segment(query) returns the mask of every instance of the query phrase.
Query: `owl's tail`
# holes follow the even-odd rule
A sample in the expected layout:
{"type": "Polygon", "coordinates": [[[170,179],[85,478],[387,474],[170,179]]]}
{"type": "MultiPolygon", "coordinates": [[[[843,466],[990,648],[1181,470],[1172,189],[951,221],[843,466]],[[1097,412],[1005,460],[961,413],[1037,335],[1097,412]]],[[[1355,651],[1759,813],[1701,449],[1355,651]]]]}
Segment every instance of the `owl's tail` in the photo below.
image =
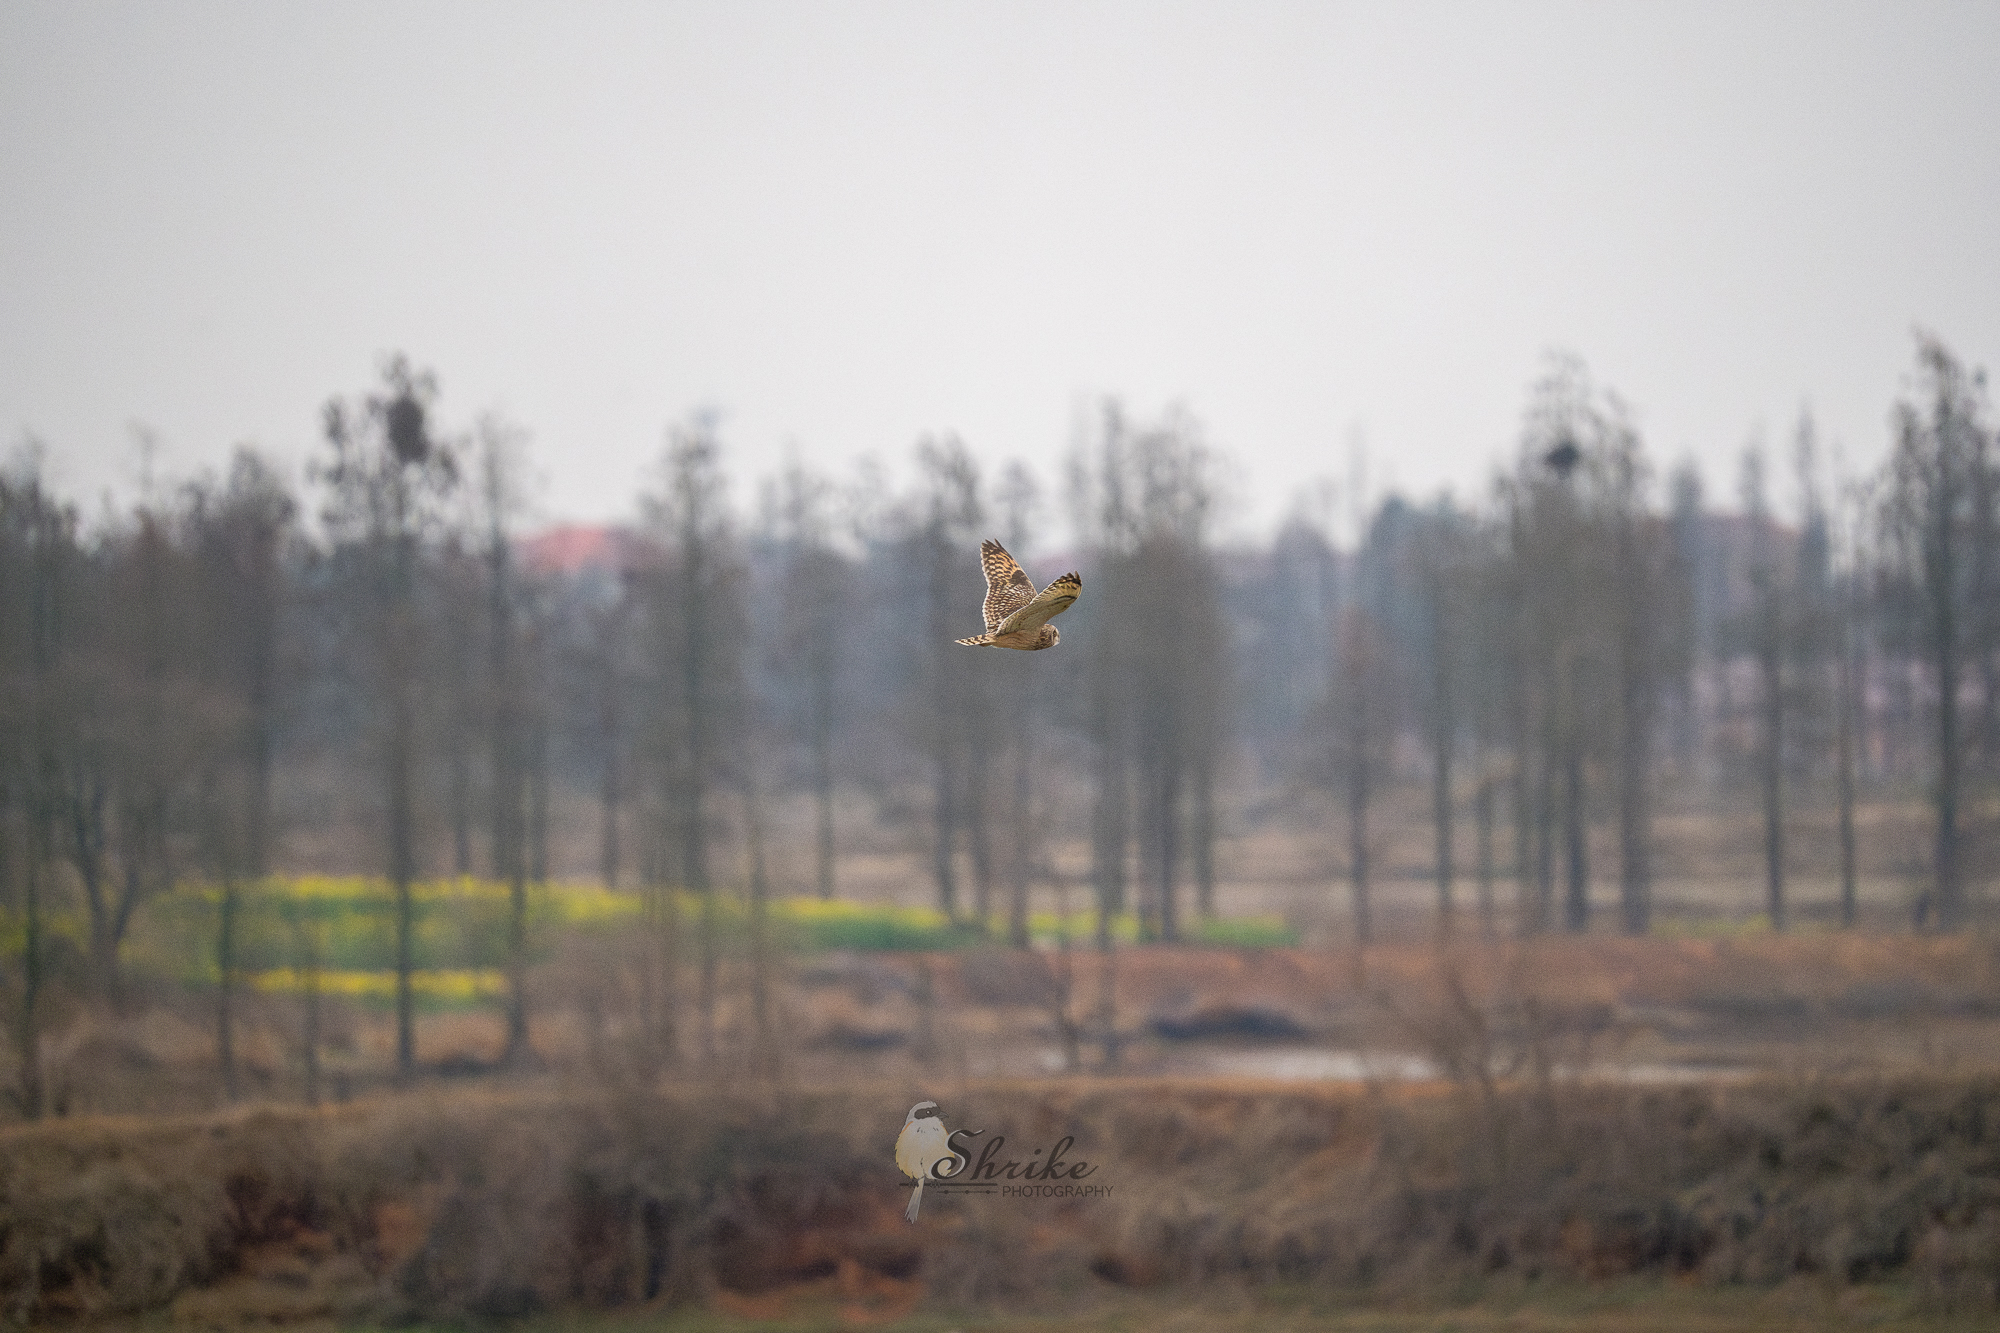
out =
{"type": "Polygon", "coordinates": [[[917,1221],[921,1200],[924,1182],[923,1178],[919,1177],[913,1190],[911,1199],[905,1213],[906,1221],[914,1225],[917,1221]]]}
{"type": "Polygon", "coordinates": [[[989,633],[955,640],[958,644],[968,646],[994,646],[994,636],[989,633]]]}

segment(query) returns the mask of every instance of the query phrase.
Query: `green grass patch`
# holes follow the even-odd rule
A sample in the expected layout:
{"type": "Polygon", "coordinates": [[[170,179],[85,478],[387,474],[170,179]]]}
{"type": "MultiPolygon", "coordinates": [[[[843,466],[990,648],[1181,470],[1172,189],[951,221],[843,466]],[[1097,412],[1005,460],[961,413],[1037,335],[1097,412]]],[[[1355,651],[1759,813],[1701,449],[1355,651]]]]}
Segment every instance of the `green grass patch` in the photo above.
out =
{"type": "Polygon", "coordinates": [[[788,947],[808,951],[847,949],[867,951],[931,951],[968,947],[988,938],[973,922],[955,921],[936,909],[806,898],[796,898],[774,903],[772,913],[780,938],[788,947]]]}
{"type": "MultiPolygon", "coordinates": [[[[234,929],[236,965],[253,987],[295,993],[312,985],[368,1003],[387,1002],[394,994],[397,904],[391,884],[377,877],[274,877],[238,886],[234,929]]],[[[512,900],[507,884],[463,877],[415,883],[410,894],[414,988],[426,1008],[477,1006],[504,994],[512,900]]],[[[987,945],[1006,936],[1005,922],[954,919],[932,908],[794,897],[769,904],[764,924],[771,947],[787,951],[946,951],[987,945]]],[[[678,912],[683,941],[689,939],[709,911],[722,950],[739,954],[750,946],[752,922],[749,904],[739,892],[720,890],[709,903],[684,890],[618,891],[593,883],[530,885],[526,900],[531,960],[546,958],[565,932],[628,932],[678,912]]],[[[219,981],[217,950],[224,894],[216,884],[186,884],[147,904],[129,939],[126,959],[141,968],[199,986],[219,981]]],[[[1297,933],[1275,916],[1190,920],[1183,928],[1184,943],[1258,949],[1297,944],[1297,933]]],[[[1039,947],[1089,943],[1098,931],[1094,913],[1035,913],[1030,932],[1039,947]]],[[[1112,935],[1123,944],[1142,942],[1138,919],[1128,912],[1111,920],[1112,935]]],[[[74,912],[48,918],[51,930],[82,937],[82,921],[74,912]]],[[[0,938],[19,934],[20,922],[0,916],[0,938]]]]}
{"type": "Polygon", "coordinates": [[[1774,935],[1769,917],[1762,915],[1747,917],[1732,917],[1712,916],[1662,917],[1654,922],[1652,933],[1661,938],[1674,939],[1721,940],[1748,939],[1774,935]]]}

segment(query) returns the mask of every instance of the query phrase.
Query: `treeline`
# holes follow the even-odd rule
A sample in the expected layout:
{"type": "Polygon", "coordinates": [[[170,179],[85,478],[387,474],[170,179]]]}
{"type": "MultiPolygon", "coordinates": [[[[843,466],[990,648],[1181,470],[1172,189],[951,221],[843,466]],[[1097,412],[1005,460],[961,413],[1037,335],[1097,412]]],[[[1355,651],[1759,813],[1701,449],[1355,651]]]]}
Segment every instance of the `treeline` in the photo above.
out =
{"type": "MultiPolygon", "coordinates": [[[[1654,913],[1655,810],[1669,785],[1679,808],[1755,800],[1762,816],[1766,917],[1780,931],[1793,914],[1787,832],[1794,805],[1833,805],[1841,926],[1856,924],[1860,870],[1856,810],[1861,791],[1923,793],[1935,820],[1911,924],[1953,930],[1968,922],[1974,883],[1990,877],[2000,776],[2000,477],[1980,372],[1970,372],[1936,339],[1920,336],[1915,368],[1892,414],[1893,452],[1876,476],[1833,478],[1809,413],[1799,417],[1788,454],[1796,508],[1788,524],[1775,513],[1770,451],[1756,438],[1742,453],[1736,512],[1716,513],[1691,461],[1659,480],[1626,404],[1560,357],[1533,390],[1517,460],[1481,511],[1389,500],[1377,508],[1336,601],[1323,731],[1300,725],[1345,808],[1355,934],[1370,935],[1370,814],[1387,782],[1429,778],[1438,928],[1449,933],[1460,908],[1460,870],[1470,868],[1480,925],[1486,932],[1590,928],[1593,880],[1616,881],[1619,930],[1644,934],[1654,913]],[[1592,866],[1593,826],[1608,824],[1616,863],[1592,866]],[[1413,765],[1394,761],[1402,745],[1422,753],[1413,765]],[[1501,903],[1500,879],[1515,886],[1510,912],[1501,903]],[[1470,818],[1470,867],[1459,831],[1470,818]]],[[[1338,566],[1306,530],[1281,533],[1277,551],[1303,568],[1338,566]]]]}
{"type": "Polygon", "coordinates": [[[1081,890],[1101,922],[1133,911],[1146,938],[1176,940],[1188,913],[1214,913],[1225,839],[1286,805],[1343,828],[1354,938],[1374,935],[1383,797],[1419,785],[1428,793],[1439,931],[1589,929],[1593,882],[1616,881],[1619,930],[1646,932],[1654,912],[1654,819],[1664,785],[1761,803],[1771,924],[1787,924],[1787,806],[1830,787],[1838,815],[1842,923],[1857,915],[1856,803],[1869,785],[1921,788],[1935,809],[1935,841],[1915,924],[1954,929],[1968,920],[2000,765],[2000,578],[1993,443],[1982,378],[1925,338],[1879,475],[1834,477],[1805,418],[1784,466],[1746,450],[1737,512],[1717,513],[1691,464],[1660,476],[1625,405],[1563,359],[1533,388],[1518,455],[1482,503],[1372,504],[1353,550],[1337,550],[1323,516],[1297,515],[1264,550],[1217,549],[1225,469],[1185,414],[1141,422],[1105,404],[1053,487],[1016,462],[992,471],[954,437],[922,440],[900,492],[868,464],[843,479],[796,461],[747,497],[731,491],[715,422],[698,415],[673,428],[635,525],[605,532],[589,560],[521,532],[528,480],[526,432],[493,416],[455,429],[438,420],[435,377],[396,357],[370,391],[331,401],[303,492],[258,454],[87,526],[24,452],[0,480],[0,860],[14,1044],[32,1112],[39,1005],[68,937],[50,934],[58,912],[86,923],[75,971],[115,1004],[122,947],[145,901],[191,879],[218,886],[219,1037],[226,1069],[242,887],[324,856],[330,834],[352,840],[394,888],[399,1066],[415,1063],[412,885],[427,874],[483,874],[511,886],[509,1051],[527,1055],[528,890],[552,875],[552,819],[588,811],[595,864],[557,868],[647,890],[654,903],[650,1027],[665,1046],[713,1047],[718,965],[715,894],[768,898],[780,842],[813,870],[780,890],[840,894],[844,808],[920,847],[938,907],[1021,948],[1036,889],[1081,890]],[[1079,566],[1085,587],[1054,653],[966,650],[951,640],[979,629],[979,540],[1004,540],[1040,581],[1079,566]],[[1793,476],[1797,510],[1781,522],[1771,497],[1777,471],[1793,476]],[[1088,878],[1062,873],[1057,847],[1088,847],[1088,878]],[[1611,828],[1616,864],[1592,865],[1593,829],[1611,828]],[[1051,554],[1055,518],[1066,517],[1072,550],[1051,554]],[[671,884],[705,906],[682,923],[671,884]]]}

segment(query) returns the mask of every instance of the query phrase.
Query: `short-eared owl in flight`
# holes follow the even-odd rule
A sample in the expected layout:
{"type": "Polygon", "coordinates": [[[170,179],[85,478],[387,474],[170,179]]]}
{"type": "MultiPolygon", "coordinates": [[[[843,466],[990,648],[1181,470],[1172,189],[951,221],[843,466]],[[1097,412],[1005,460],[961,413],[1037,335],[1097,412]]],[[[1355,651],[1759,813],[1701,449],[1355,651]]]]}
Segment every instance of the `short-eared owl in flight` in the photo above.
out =
{"type": "Polygon", "coordinates": [[[1081,581],[1078,572],[1063,573],[1037,595],[1034,585],[1016,561],[998,542],[988,539],[981,543],[981,561],[988,587],[982,608],[987,633],[955,641],[966,646],[996,646],[1025,650],[1052,648],[1060,642],[1059,630],[1045,622],[1069,607],[1080,593],[1081,581]]]}

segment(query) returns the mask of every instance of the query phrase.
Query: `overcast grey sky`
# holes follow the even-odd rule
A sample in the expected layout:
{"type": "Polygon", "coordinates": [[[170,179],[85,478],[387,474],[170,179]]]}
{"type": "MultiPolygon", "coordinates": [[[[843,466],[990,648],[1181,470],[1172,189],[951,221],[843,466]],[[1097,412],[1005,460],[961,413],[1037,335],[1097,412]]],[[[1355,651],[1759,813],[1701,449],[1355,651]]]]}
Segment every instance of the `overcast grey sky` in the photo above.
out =
{"type": "Polygon", "coordinates": [[[1633,404],[1656,457],[1697,454],[1725,502],[1749,431],[1784,440],[1803,402],[1859,464],[1876,461],[1919,323],[1980,364],[2000,365],[2000,7],[1978,4],[690,4],[25,4],[0,8],[0,434],[41,438],[57,484],[87,500],[139,477],[131,422],[156,429],[166,476],[217,464],[243,439],[297,464],[315,449],[319,404],[372,383],[381,353],[401,348],[440,374],[447,423],[497,408],[531,430],[549,517],[626,516],[671,422],[699,405],[719,409],[741,498],[787,443],[839,470],[864,451],[900,461],[920,432],[957,430],[984,460],[1026,456],[1050,482],[1081,403],[1113,393],[1142,415],[1181,401],[1239,466],[1243,530],[1270,524],[1314,475],[1344,476],[1346,440],[1364,434],[1378,482],[1476,495],[1510,446],[1544,349],[1570,348],[1633,404]]]}

